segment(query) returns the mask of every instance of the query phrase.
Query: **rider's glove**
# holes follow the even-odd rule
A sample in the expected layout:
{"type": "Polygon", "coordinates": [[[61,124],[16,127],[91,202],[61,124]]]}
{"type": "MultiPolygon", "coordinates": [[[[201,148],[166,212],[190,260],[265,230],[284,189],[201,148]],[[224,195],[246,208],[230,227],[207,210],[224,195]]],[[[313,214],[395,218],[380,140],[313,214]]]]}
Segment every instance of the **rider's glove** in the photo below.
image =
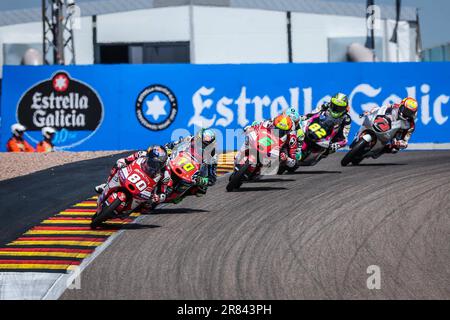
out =
{"type": "Polygon", "coordinates": [[[299,161],[301,160],[302,156],[302,149],[300,148],[299,147],[296,151],[296,160],[299,161]]]}
{"type": "Polygon", "coordinates": [[[300,128],[299,128],[296,133],[297,134],[297,138],[299,141],[303,141],[305,135],[303,130],[300,128]]]}
{"type": "Polygon", "coordinates": [[[209,181],[208,177],[198,176],[196,180],[197,185],[202,186],[207,186],[208,184],[208,179],[209,181]]]}
{"type": "Polygon", "coordinates": [[[119,159],[116,163],[116,167],[120,169],[126,167],[127,165],[125,160],[123,159],[119,159]]]}
{"type": "Polygon", "coordinates": [[[169,184],[171,180],[171,176],[169,172],[167,171],[165,171],[163,175],[162,180],[161,180],[163,184],[167,185],[169,184]]]}
{"type": "Polygon", "coordinates": [[[340,147],[341,146],[337,143],[333,143],[333,145],[332,143],[329,149],[329,153],[331,154],[336,152],[340,147]]]}

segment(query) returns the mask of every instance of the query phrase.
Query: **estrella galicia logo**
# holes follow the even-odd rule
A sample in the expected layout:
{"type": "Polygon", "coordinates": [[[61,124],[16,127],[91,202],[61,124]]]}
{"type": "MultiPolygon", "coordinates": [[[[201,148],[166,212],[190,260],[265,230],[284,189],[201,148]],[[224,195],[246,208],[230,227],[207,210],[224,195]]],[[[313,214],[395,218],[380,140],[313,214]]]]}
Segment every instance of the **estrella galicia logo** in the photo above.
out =
{"type": "Polygon", "coordinates": [[[170,126],[173,121],[174,121],[178,111],[178,107],[177,100],[173,92],[165,86],[161,85],[152,85],[145,88],[139,95],[136,102],[136,116],[141,125],[150,130],[155,131],[163,130],[170,126]]]}
{"type": "Polygon", "coordinates": [[[36,143],[42,139],[41,130],[44,127],[52,127],[58,131],[54,139],[55,146],[59,149],[68,149],[80,144],[92,136],[99,127],[103,119],[103,104],[98,94],[87,84],[73,78],[65,71],[58,71],[50,78],[35,84],[23,94],[18,104],[16,114],[17,121],[22,124],[27,128],[26,134],[32,141],[36,143]]]}

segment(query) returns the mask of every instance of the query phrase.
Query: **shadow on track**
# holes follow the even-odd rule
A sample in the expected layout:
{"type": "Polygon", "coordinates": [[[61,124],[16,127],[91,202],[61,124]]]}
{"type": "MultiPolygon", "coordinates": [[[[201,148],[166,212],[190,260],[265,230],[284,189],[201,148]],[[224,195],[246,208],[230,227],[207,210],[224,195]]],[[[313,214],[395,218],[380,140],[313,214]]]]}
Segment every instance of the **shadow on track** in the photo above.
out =
{"type": "Polygon", "coordinates": [[[291,173],[287,172],[286,175],[297,174],[340,174],[343,172],[339,171],[296,171],[291,173]]]}
{"type": "Polygon", "coordinates": [[[250,183],[265,183],[282,182],[288,182],[297,181],[294,179],[289,179],[271,178],[263,178],[259,180],[249,181],[247,182],[250,183]]]}
{"type": "Polygon", "coordinates": [[[362,163],[360,164],[352,167],[377,167],[394,166],[404,166],[408,164],[402,163],[362,163]]]}
{"type": "Polygon", "coordinates": [[[281,187],[240,187],[242,188],[232,191],[235,192],[250,192],[267,191],[272,191],[283,190],[287,190],[287,188],[281,187]]]}
{"type": "Polygon", "coordinates": [[[118,225],[114,225],[102,224],[100,230],[102,229],[119,230],[136,230],[149,229],[158,228],[161,226],[157,225],[145,225],[137,223],[128,223],[130,224],[118,225]]]}
{"type": "Polygon", "coordinates": [[[154,209],[151,213],[152,215],[165,214],[183,214],[202,213],[206,213],[211,211],[200,209],[180,208],[161,208],[159,209],[154,209]]]}

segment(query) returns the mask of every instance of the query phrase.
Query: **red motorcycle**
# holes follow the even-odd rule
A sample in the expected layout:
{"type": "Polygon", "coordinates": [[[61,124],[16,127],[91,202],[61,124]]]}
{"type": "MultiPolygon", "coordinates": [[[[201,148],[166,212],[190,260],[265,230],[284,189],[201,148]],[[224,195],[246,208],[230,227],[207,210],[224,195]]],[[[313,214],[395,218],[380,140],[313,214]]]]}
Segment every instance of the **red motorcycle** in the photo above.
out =
{"type": "Polygon", "coordinates": [[[208,177],[207,166],[202,164],[202,163],[191,151],[191,143],[187,142],[176,146],[173,150],[168,163],[171,173],[172,182],[173,188],[172,186],[173,191],[169,194],[164,202],[167,203],[178,203],[188,195],[192,193],[193,188],[197,188],[197,178],[201,176],[208,177]]]}
{"type": "Polygon", "coordinates": [[[146,160],[145,158],[140,158],[125,167],[121,169],[111,178],[103,192],[99,197],[97,203],[97,210],[92,218],[91,225],[91,229],[96,229],[100,224],[109,219],[116,218],[124,218],[130,214],[145,202],[150,201],[154,191],[158,184],[146,174],[142,166],[146,160]]]}
{"type": "Polygon", "coordinates": [[[235,159],[235,165],[234,172],[230,175],[229,182],[226,187],[226,190],[230,192],[236,189],[239,189],[245,180],[250,180],[261,174],[261,168],[266,167],[271,167],[276,169],[275,174],[277,171],[279,166],[280,146],[284,144],[277,134],[279,129],[272,129],[261,126],[258,127],[251,127],[247,130],[245,138],[245,146],[237,155],[235,159]]]}

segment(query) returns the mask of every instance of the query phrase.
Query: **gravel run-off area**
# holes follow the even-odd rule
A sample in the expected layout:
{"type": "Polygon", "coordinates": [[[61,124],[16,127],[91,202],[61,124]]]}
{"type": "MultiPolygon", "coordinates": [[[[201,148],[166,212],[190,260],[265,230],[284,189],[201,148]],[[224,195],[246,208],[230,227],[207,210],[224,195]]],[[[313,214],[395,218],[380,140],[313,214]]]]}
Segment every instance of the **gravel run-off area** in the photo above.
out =
{"type": "Polygon", "coordinates": [[[0,181],[29,174],[38,171],[61,165],[79,161],[92,159],[106,156],[124,152],[124,151],[89,151],[85,152],[61,152],[39,153],[16,153],[0,152],[0,181]]]}

